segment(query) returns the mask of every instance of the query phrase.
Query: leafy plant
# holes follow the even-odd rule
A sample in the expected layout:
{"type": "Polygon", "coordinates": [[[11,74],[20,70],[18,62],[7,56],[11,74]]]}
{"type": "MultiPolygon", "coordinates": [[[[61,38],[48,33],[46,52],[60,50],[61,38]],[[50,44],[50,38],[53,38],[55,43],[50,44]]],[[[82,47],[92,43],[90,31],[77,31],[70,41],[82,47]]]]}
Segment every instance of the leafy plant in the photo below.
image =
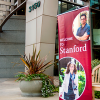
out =
{"type": "Polygon", "coordinates": [[[42,73],[49,67],[55,63],[50,63],[53,61],[50,61],[46,63],[45,62],[47,59],[47,55],[41,59],[39,56],[40,55],[40,51],[39,50],[38,54],[36,54],[36,49],[33,45],[33,54],[31,57],[29,53],[29,60],[28,58],[25,54],[24,59],[22,55],[22,58],[20,58],[25,65],[26,69],[27,67],[27,71],[26,75],[27,73],[31,75],[32,74],[38,74],[42,73]]]}
{"type": "Polygon", "coordinates": [[[78,71],[78,87],[79,95],[81,95],[85,87],[85,72],[83,71],[78,71]]]}
{"type": "Polygon", "coordinates": [[[46,79],[42,81],[42,85],[43,85],[41,90],[42,92],[42,96],[45,97],[53,96],[53,89],[54,91],[53,85],[51,85],[50,81],[47,77],[46,79]]]}
{"type": "Polygon", "coordinates": [[[55,87],[54,85],[54,89],[53,92],[59,92],[59,86],[55,87]]]}
{"type": "MultiPolygon", "coordinates": [[[[19,78],[15,81],[25,80],[26,81],[31,81],[35,79],[33,78],[41,78],[42,80],[42,87],[41,92],[42,90],[42,96],[44,97],[48,97],[53,95],[53,89],[54,89],[51,83],[52,77],[44,74],[43,73],[46,69],[54,64],[54,63],[51,62],[53,61],[50,61],[46,63],[45,62],[47,58],[47,55],[41,59],[40,56],[40,50],[37,54],[36,52],[36,48],[35,48],[33,44],[33,54],[31,57],[29,53],[29,57],[27,57],[25,53],[24,57],[22,54],[21,57],[22,58],[20,58],[24,65],[26,69],[26,72],[19,72],[19,74],[15,76],[19,78]]],[[[17,64],[21,64],[19,63],[15,63],[14,66],[17,64]]]]}
{"type": "Polygon", "coordinates": [[[95,98],[100,99],[100,91],[95,91],[95,98]]]}

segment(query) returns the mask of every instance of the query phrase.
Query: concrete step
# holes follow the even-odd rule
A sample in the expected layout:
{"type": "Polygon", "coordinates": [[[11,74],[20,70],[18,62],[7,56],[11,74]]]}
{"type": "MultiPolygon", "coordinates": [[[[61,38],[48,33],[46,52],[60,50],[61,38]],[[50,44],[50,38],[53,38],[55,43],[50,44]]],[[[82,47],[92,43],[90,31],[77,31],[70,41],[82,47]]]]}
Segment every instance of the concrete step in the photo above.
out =
{"type": "Polygon", "coordinates": [[[23,54],[24,56],[25,50],[25,22],[26,24],[25,16],[12,16],[4,25],[2,29],[4,30],[2,31],[4,32],[0,33],[0,77],[5,78],[10,78],[14,77],[17,72],[22,71],[24,72],[25,69],[23,65],[18,66],[13,68],[13,65],[15,65],[10,62],[16,62],[21,61],[20,58],[20,52],[22,56],[23,54]]]}
{"type": "Polygon", "coordinates": [[[12,16],[5,24],[2,29],[3,30],[12,30],[10,31],[15,30],[20,30],[21,32],[21,30],[25,31],[26,21],[25,20],[25,16],[12,16]]]}
{"type": "Polygon", "coordinates": [[[10,42],[11,44],[11,42],[18,43],[25,43],[25,30],[20,31],[19,29],[19,31],[17,30],[13,31],[13,30],[6,31],[4,29],[2,33],[0,33],[0,42],[6,43],[10,42]]]}

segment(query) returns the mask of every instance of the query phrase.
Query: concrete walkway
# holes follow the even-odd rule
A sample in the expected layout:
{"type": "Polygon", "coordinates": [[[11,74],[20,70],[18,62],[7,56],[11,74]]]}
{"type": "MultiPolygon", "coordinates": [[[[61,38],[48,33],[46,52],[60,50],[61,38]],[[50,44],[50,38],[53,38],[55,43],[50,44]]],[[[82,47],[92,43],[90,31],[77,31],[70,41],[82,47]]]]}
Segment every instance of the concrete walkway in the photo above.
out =
{"type": "Polygon", "coordinates": [[[54,93],[56,94],[52,97],[47,98],[39,97],[23,97],[21,96],[21,92],[19,88],[19,83],[14,81],[16,79],[12,78],[0,78],[0,100],[59,100],[59,96],[58,98],[59,94],[58,93],[54,93]]]}
{"type": "MultiPolygon", "coordinates": [[[[15,82],[15,78],[0,78],[0,100],[59,100],[59,94],[58,93],[54,93],[56,94],[52,97],[47,98],[39,97],[23,97],[21,96],[21,92],[19,88],[19,83],[17,82],[15,82]]],[[[100,100],[100,99],[94,99],[96,100],[100,100]]]]}

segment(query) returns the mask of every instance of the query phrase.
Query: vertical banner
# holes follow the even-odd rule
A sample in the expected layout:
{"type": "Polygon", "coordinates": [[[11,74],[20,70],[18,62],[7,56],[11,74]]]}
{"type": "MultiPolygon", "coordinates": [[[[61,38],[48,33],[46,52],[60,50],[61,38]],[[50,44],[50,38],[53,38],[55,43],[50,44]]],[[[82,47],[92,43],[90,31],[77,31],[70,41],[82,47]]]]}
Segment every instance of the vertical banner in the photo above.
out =
{"type": "Polygon", "coordinates": [[[67,13],[61,14],[63,15],[58,15],[58,23],[59,41],[59,79],[60,83],[59,94],[59,100],[92,100],[92,88],[91,71],[91,55],[90,38],[90,31],[89,14],[89,7],[84,7],[67,13]]]}

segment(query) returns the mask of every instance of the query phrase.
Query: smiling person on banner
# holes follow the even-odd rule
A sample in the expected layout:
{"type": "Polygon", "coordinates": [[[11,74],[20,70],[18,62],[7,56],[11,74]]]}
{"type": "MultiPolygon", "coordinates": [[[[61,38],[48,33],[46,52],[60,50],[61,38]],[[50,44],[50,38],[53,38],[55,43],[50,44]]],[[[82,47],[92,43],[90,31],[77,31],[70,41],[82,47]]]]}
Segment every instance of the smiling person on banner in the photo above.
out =
{"type": "Polygon", "coordinates": [[[76,66],[74,62],[69,62],[67,65],[67,70],[66,71],[64,80],[62,86],[62,90],[60,94],[60,96],[61,98],[64,94],[64,99],[67,100],[74,100],[78,98],[79,97],[78,90],[78,79],[77,70],[76,66]]]}
{"type": "Polygon", "coordinates": [[[79,40],[88,40],[90,35],[90,26],[85,22],[87,21],[86,14],[82,14],[80,17],[81,21],[81,25],[78,29],[76,34],[76,38],[79,40]]]}

